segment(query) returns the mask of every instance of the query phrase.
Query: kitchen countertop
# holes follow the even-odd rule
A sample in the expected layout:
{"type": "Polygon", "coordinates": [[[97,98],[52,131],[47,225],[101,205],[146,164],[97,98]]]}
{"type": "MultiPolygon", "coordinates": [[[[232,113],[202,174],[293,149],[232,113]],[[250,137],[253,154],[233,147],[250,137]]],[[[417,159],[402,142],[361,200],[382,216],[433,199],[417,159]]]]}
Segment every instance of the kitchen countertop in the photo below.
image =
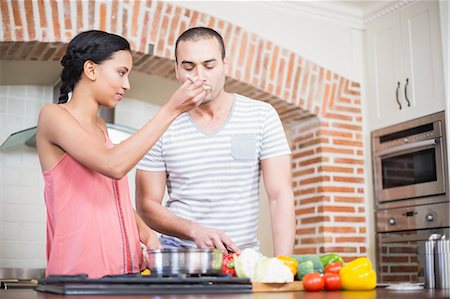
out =
{"type": "Polygon", "coordinates": [[[438,299],[449,299],[450,294],[450,290],[429,290],[427,289],[419,291],[392,291],[379,288],[375,290],[371,291],[346,291],[328,292],[324,291],[320,292],[289,292],[267,293],[239,294],[231,294],[203,295],[199,294],[185,295],[135,295],[131,296],[123,295],[112,295],[108,296],[96,295],[83,295],[85,296],[71,295],[67,296],[38,292],[32,289],[16,289],[0,290],[0,299],[56,299],[60,298],[81,299],[94,299],[115,298],[128,299],[132,298],[165,299],[392,299],[402,298],[413,299],[425,299],[429,298],[438,299]]]}

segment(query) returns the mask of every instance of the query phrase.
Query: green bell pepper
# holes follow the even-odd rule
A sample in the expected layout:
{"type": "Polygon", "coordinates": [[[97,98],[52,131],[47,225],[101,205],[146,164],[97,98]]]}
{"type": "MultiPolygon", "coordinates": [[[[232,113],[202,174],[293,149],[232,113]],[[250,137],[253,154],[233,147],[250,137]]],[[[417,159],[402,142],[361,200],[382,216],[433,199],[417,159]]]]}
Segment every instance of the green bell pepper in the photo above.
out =
{"type": "Polygon", "coordinates": [[[340,263],[344,264],[344,262],[341,256],[337,254],[331,253],[332,254],[327,254],[320,257],[320,260],[323,266],[324,267],[325,267],[329,264],[335,262],[342,262],[340,263]]]}

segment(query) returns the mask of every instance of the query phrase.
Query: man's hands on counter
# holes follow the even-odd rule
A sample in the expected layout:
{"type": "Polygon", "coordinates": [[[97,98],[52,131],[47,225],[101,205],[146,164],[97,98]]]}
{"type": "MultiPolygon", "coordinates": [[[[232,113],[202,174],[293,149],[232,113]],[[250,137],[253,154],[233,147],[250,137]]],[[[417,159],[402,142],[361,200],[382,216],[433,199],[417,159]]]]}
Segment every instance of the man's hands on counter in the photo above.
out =
{"type": "Polygon", "coordinates": [[[195,224],[191,232],[191,238],[196,244],[198,248],[216,248],[221,250],[225,252],[229,252],[240,253],[240,249],[233,242],[224,232],[218,229],[205,227],[195,224]]]}

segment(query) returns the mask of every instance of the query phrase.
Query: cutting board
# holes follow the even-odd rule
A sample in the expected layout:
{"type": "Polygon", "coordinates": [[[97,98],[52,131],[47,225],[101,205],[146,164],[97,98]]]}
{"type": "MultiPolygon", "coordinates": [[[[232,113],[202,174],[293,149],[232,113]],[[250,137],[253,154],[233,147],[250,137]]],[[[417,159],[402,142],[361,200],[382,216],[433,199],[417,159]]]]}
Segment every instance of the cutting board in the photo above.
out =
{"type": "Polygon", "coordinates": [[[252,288],[253,292],[285,292],[300,291],[304,291],[304,289],[302,281],[293,281],[295,282],[285,283],[265,283],[253,282],[252,284],[252,288]]]}

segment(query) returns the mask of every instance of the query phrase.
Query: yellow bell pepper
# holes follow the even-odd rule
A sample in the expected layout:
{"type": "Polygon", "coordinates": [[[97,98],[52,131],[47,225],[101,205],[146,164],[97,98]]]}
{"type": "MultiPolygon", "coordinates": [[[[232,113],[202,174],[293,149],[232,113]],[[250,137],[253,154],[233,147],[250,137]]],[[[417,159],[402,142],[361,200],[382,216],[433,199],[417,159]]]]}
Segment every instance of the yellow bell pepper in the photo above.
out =
{"type": "Polygon", "coordinates": [[[376,288],[376,274],[372,267],[370,260],[364,257],[360,257],[343,266],[339,273],[342,283],[342,288],[348,290],[353,290],[357,291],[364,290],[370,290],[376,288]]]}
{"type": "Polygon", "coordinates": [[[281,255],[276,257],[283,262],[290,270],[293,274],[295,276],[297,272],[298,267],[298,263],[297,260],[288,256],[285,256],[281,255]]]}

